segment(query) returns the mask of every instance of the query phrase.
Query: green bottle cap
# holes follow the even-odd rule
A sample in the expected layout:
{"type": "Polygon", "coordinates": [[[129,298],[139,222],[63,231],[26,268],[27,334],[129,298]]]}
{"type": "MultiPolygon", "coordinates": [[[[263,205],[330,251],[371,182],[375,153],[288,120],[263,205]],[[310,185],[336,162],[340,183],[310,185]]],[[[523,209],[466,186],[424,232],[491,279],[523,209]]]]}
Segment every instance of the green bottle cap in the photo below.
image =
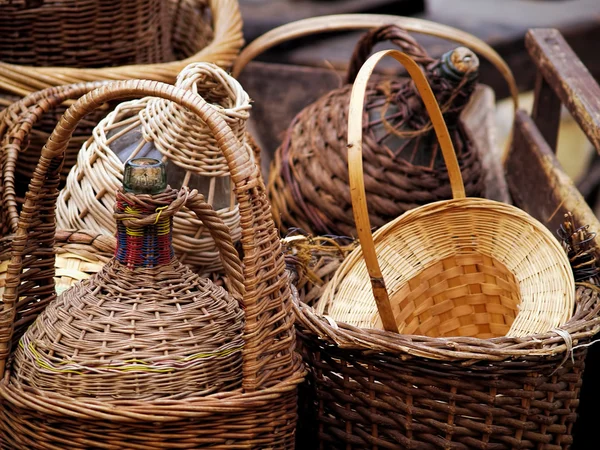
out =
{"type": "Polygon", "coordinates": [[[441,58],[441,69],[443,74],[448,78],[458,80],[462,79],[467,73],[469,79],[476,77],[478,74],[479,64],[479,60],[475,53],[469,49],[464,47],[458,47],[444,54],[441,58]]]}
{"type": "Polygon", "coordinates": [[[157,194],[165,191],[167,184],[165,164],[161,161],[151,158],[138,158],[127,161],[125,164],[123,179],[123,187],[124,191],[136,194],[157,194]]]}

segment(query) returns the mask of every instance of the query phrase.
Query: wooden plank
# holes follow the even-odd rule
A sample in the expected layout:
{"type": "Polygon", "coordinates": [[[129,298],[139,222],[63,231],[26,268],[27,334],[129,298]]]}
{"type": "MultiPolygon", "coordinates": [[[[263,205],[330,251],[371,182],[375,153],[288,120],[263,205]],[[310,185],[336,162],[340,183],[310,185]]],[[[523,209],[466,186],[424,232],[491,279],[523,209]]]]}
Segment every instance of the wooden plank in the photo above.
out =
{"type": "Polygon", "coordinates": [[[484,168],[485,168],[486,198],[507,203],[512,203],[510,198],[502,164],[502,149],[498,145],[496,138],[495,95],[490,87],[479,84],[476,89],[469,103],[462,112],[461,117],[464,121],[465,127],[473,138],[484,168]]]}
{"type": "MultiPolygon", "coordinates": [[[[562,222],[565,213],[572,212],[578,225],[590,225],[590,231],[600,233],[600,224],[571,179],[565,174],[552,150],[548,145],[533,121],[526,112],[521,110],[517,114],[515,121],[515,130],[513,147],[509,153],[505,162],[505,171],[510,194],[515,204],[537,219],[555,233],[562,222]]],[[[596,244],[600,249],[600,234],[596,234],[596,244]]]]}
{"type": "Polygon", "coordinates": [[[541,72],[538,72],[534,91],[534,101],[532,113],[532,118],[534,122],[550,148],[556,153],[562,106],[561,101],[552,88],[548,83],[541,72]]]}
{"type": "Polygon", "coordinates": [[[263,166],[269,163],[285,132],[294,118],[302,109],[315,101],[328,92],[342,85],[343,80],[340,74],[333,70],[256,62],[252,62],[244,69],[239,78],[241,83],[252,100],[251,127],[262,150],[262,158],[263,166]]]}
{"type": "Polygon", "coordinates": [[[554,29],[535,29],[528,32],[525,39],[525,45],[538,70],[580,126],[594,147],[600,151],[600,88],[588,70],[567,43],[558,30],[554,29]]]}

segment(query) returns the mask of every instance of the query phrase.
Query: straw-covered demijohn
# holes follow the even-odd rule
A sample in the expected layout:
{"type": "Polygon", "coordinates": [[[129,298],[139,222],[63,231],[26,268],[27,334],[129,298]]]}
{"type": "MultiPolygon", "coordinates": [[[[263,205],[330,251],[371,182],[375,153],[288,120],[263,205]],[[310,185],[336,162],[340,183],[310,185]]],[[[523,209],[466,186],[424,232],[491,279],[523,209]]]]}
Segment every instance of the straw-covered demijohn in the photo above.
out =
{"type": "MultiPolygon", "coordinates": [[[[206,221],[217,216],[199,197],[196,191],[176,190],[167,187],[164,163],[150,158],[132,159],[126,164],[122,189],[117,192],[114,218],[117,222],[117,247],[114,258],[97,274],[66,291],[50,304],[23,336],[15,355],[14,372],[20,382],[31,387],[72,396],[130,399],[196,396],[238,388],[241,382],[243,313],[234,295],[193,273],[175,257],[172,242],[173,215],[185,203],[194,210],[203,209],[206,221]]],[[[239,260],[228,261],[225,255],[224,262],[226,267],[239,265],[239,260]]],[[[222,235],[226,235],[226,227],[221,221],[222,235]]],[[[230,239],[222,245],[233,247],[230,239]]]]}

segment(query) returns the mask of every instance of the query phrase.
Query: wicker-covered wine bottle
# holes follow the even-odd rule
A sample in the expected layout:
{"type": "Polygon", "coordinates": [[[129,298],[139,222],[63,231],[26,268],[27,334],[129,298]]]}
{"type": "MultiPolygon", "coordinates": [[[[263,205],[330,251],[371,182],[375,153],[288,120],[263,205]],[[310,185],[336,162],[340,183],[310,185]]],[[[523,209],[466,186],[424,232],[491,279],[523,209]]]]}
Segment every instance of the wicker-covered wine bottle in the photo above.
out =
{"type": "MultiPolygon", "coordinates": [[[[467,194],[478,198],[484,194],[484,174],[479,155],[459,116],[476,88],[479,64],[477,56],[467,48],[459,47],[445,54],[439,59],[434,59],[404,30],[394,25],[387,25],[364,34],[356,48],[350,65],[346,85],[329,93],[300,112],[289,128],[282,144],[276,151],[269,182],[269,192],[275,217],[284,232],[295,226],[313,234],[355,235],[348,179],[346,139],[350,93],[355,76],[377,42],[389,40],[413,57],[423,68],[444,114],[458,157],[467,194]]],[[[363,155],[367,200],[372,225],[378,227],[411,209],[430,202],[451,198],[450,186],[437,141],[423,103],[410,78],[386,78],[370,82],[365,102],[363,155]]]]}
{"type": "MultiPolygon", "coordinates": [[[[13,372],[20,383],[44,391],[51,391],[72,397],[134,399],[184,398],[237,389],[241,384],[243,312],[233,295],[192,272],[173,255],[172,238],[173,215],[185,202],[204,222],[214,220],[221,237],[228,236],[227,228],[212,209],[194,191],[167,189],[165,167],[160,161],[148,158],[139,158],[127,162],[124,174],[123,189],[118,191],[114,217],[117,222],[117,247],[114,258],[98,273],[61,294],[45,309],[20,340],[14,359],[13,372]],[[197,201],[190,206],[191,197],[197,201]]],[[[231,249],[222,253],[225,267],[240,266],[239,259],[228,260],[234,252],[231,239],[224,238],[221,247],[231,249]]]]}

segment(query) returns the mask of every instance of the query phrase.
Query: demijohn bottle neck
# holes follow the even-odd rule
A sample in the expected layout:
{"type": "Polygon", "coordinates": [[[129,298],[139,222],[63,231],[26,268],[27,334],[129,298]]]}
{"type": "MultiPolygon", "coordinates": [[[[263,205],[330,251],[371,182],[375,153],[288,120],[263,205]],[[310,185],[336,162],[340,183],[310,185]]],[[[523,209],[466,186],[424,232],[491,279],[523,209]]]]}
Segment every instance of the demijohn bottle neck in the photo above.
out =
{"type": "Polygon", "coordinates": [[[166,173],[164,164],[157,160],[149,158],[139,158],[126,162],[123,180],[123,192],[117,192],[117,200],[115,209],[117,220],[117,246],[115,254],[117,261],[131,269],[138,268],[152,268],[168,264],[174,259],[174,253],[172,242],[173,219],[171,215],[161,216],[162,211],[167,208],[173,196],[166,192],[166,173]],[[155,214],[154,222],[142,225],[135,224],[133,219],[140,219],[155,214]]]}

